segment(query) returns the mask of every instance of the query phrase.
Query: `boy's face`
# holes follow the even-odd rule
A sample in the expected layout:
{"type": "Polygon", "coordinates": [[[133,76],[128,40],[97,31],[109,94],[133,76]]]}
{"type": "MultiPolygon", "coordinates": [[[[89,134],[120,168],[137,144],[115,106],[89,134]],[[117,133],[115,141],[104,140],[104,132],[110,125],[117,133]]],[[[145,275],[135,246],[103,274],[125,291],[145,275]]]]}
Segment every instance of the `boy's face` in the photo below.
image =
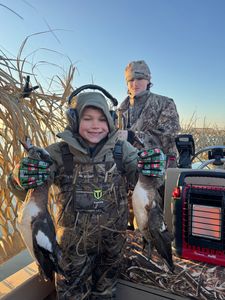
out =
{"type": "Polygon", "coordinates": [[[89,146],[94,146],[99,143],[102,139],[106,137],[109,132],[108,124],[105,116],[101,110],[96,108],[88,107],[84,109],[84,110],[81,117],[79,127],[79,133],[82,138],[87,142],[88,142],[89,146]]]}

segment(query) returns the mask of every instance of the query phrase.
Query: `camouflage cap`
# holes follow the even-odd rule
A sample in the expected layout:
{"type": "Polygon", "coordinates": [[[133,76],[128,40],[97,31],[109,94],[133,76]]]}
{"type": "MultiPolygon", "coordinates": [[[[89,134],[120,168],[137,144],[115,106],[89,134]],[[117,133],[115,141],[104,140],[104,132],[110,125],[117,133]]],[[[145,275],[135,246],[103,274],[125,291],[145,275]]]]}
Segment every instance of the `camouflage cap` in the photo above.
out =
{"type": "Polygon", "coordinates": [[[147,64],[146,64],[144,60],[138,60],[140,61],[135,61],[131,62],[126,66],[125,71],[125,77],[127,82],[134,79],[145,79],[149,81],[150,82],[151,77],[151,73],[149,68],[147,64]]]}

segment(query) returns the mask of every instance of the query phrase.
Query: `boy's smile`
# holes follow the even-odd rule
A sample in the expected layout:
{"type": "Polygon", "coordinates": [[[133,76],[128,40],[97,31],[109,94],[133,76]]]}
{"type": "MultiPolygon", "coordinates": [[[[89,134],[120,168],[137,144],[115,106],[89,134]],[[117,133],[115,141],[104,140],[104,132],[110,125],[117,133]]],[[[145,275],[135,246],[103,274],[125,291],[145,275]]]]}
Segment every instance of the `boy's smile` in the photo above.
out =
{"type": "Polygon", "coordinates": [[[89,146],[94,146],[99,143],[102,139],[106,137],[109,132],[108,123],[105,116],[101,110],[97,108],[93,107],[86,107],[83,112],[80,120],[79,129],[79,133],[82,138],[87,142],[88,142],[89,146]]]}

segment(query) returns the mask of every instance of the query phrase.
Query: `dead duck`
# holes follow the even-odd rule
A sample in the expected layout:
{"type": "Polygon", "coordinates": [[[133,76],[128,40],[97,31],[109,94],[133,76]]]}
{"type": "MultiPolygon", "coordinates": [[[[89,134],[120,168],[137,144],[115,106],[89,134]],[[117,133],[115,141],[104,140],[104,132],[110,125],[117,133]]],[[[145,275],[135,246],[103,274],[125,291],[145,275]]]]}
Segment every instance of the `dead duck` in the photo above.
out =
{"type": "Polygon", "coordinates": [[[142,235],[144,240],[148,245],[149,252],[149,256],[151,256],[151,251],[154,246],[163,259],[164,258],[169,269],[172,271],[174,270],[174,266],[172,256],[172,244],[173,236],[168,230],[164,220],[163,212],[159,204],[160,202],[160,197],[151,186],[151,182],[152,178],[147,177],[140,174],[138,181],[133,192],[132,201],[134,213],[137,223],[139,229],[142,235]]]}
{"type": "MultiPolygon", "coordinates": [[[[40,273],[44,278],[46,280],[52,280],[54,276],[54,272],[61,273],[64,277],[64,273],[59,264],[61,257],[61,251],[56,239],[55,228],[50,214],[48,210],[48,185],[46,184],[37,188],[28,190],[26,198],[21,207],[18,213],[17,225],[25,244],[32,256],[36,261],[38,265],[40,273]]],[[[29,139],[27,139],[26,143],[22,143],[25,148],[28,152],[28,157],[35,159],[49,160],[50,156],[46,150],[36,147],[31,144],[29,139]]]]}

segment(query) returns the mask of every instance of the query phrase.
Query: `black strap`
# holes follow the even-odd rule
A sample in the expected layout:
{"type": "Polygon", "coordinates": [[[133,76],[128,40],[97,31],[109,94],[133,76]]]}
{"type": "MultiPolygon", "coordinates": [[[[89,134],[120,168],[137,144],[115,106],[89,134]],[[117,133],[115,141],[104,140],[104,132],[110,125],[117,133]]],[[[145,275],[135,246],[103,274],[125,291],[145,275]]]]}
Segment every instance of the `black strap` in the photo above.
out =
{"type": "MultiPolygon", "coordinates": [[[[64,143],[61,145],[62,159],[63,163],[66,176],[67,175],[73,175],[73,154],[70,152],[68,144],[64,143]]],[[[113,150],[113,155],[118,170],[122,175],[124,172],[124,170],[122,162],[123,153],[122,148],[122,141],[117,141],[113,150]]]]}
{"type": "Polygon", "coordinates": [[[65,173],[67,175],[73,175],[73,154],[70,152],[68,144],[64,143],[61,146],[62,157],[65,173]]]}
{"type": "Polygon", "coordinates": [[[119,172],[122,174],[124,173],[124,170],[122,162],[123,152],[122,147],[122,143],[124,142],[120,141],[117,141],[113,150],[113,156],[115,160],[116,165],[119,172]]]}

